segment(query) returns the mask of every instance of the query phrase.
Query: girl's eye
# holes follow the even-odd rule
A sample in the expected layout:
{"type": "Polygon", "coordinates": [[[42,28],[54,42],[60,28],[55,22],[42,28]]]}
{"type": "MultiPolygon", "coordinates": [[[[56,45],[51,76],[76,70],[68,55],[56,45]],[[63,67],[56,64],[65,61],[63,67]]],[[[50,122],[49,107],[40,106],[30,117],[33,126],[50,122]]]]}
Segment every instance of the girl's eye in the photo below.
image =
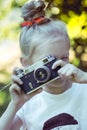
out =
{"type": "Polygon", "coordinates": [[[68,60],[68,57],[62,57],[61,59],[64,61],[68,60]]]}

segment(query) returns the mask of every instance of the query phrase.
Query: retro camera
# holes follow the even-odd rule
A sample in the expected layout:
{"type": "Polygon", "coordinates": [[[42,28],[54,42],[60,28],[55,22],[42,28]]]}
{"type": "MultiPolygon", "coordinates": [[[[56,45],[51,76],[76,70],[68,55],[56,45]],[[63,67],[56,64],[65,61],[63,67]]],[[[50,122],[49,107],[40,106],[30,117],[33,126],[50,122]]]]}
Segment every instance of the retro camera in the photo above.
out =
{"type": "Polygon", "coordinates": [[[26,69],[23,71],[21,73],[20,71],[18,75],[23,82],[23,85],[20,85],[21,89],[26,93],[27,93],[27,94],[32,92],[36,90],[44,85],[49,83],[53,81],[58,78],[58,72],[57,72],[60,68],[60,66],[59,66],[55,69],[53,71],[52,66],[53,64],[56,60],[56,58],[52,56],[48,56],[46,57],[41,60],[30,66],[26,69]]]}

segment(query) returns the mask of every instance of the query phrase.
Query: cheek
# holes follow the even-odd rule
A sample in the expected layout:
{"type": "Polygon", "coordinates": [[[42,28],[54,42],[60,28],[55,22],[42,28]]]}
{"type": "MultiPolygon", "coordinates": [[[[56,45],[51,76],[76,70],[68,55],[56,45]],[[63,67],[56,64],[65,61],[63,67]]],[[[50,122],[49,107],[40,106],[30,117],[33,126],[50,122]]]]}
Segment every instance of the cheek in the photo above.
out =
{"type": "Polygon", "coordinates": [[[36,53],[37,54],[34,53],[31,59],[32,60],[32,64],[33,64],[40,60],[41,59],[41,55],[40,55],[36,53]]]}
{"type": "Polygon", "coordinates": [[[32,62],[34,63],[42,59],[48,55],[50,54],[48,53],[46,53],[42,51],[38,52],[37,53],[35,52],[32,57],[32,62]]]}

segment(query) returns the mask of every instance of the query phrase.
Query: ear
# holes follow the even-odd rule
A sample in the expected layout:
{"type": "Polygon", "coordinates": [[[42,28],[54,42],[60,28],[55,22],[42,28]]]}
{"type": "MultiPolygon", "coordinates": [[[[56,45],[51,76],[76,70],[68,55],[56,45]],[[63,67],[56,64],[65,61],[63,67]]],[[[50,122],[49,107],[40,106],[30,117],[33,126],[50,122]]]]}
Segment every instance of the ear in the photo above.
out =
{"type": "Polygon", "coordinates": [[[23,66],[24,67],[29,66],[29,62],[28,58],[24,57],[20,57],[20,61],[23,66]]]}

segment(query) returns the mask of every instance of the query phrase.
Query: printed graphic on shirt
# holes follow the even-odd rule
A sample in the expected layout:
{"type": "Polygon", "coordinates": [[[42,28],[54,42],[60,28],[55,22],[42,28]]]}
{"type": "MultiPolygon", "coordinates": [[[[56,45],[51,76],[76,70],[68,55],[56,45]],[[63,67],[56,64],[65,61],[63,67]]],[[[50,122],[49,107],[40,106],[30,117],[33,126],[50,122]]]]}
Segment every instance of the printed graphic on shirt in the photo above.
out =
{"type": "Polygon", "coordinates": [[[66,113],[61,113],[63,114],[60,114],[56,116],[51,118],[44,123],[44,125],[43,130],[78,130],[78,124],[77,120],[74,119],[74,117],[66,113]]]}

